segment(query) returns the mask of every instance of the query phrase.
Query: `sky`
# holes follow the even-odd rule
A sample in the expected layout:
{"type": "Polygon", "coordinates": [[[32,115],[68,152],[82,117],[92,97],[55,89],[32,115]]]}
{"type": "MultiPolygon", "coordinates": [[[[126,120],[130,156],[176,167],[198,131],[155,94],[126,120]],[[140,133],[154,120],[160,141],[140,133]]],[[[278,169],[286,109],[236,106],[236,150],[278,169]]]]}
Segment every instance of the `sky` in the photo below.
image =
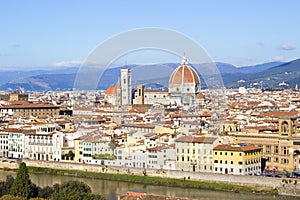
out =
{"type": "MultiPolygon", "coordinates": [[[[180,32],[200,44],[214,61],[230,63],[237,66],[251,65],[273,61],[288,61],[299,58],[300,37],[300,1],[294,0],[225,0],[205,0],[185,1],[167,0],[163,1],[155,0],[148,1],[132,0],[121,1],[75,0],[46,0],[42,1],[34,0],[21,1],[13,0],[0,0],[0,70],[14,67],[27,68],[43,68],[78,65],[83,62],[98,45],[115,35],[134,29],[148,27],[155,27],[169,29],[180,32]]],[[[164,52],[148,51],[131,54],[119,59],[118,63],[176,62],[180,62],[179,58],[164,52]]]]}

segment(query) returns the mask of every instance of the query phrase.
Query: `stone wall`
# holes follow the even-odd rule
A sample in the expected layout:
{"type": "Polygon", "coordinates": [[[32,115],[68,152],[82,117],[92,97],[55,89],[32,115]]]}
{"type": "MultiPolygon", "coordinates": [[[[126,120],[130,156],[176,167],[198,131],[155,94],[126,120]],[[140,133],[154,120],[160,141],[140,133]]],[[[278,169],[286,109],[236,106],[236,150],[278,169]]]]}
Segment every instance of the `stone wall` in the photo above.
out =
{"type": "Polygon", "coordinates": [[[279,194],[284,195],[296,196],[300,197],[300,192],[299,194],[300,188],[300,179],[282,179],[281,184],[281,186],[279,188],[279,194]]]}
{"type": "Polygon", "coordinates": [[[284,179],[271,177],[255,176],[230,175],[209,173],[200,173],[179,171],[167,170],[148,169],[121,167],[110,167],[98,165],[85,164],[79,163],[57,162],[47,161],[43,161],[23,160],[28,166],[59,169],[66,170],[79,170],[92,172],[107,173],[114,173],[139,175],[143,176],[145,173],[149,176],[152,176],[166,178],[174,178],[181,179],[202,181],[209,182],[219,182],[233,184],[238,185],[259,187],[263,188],[278,189],[279,194],[283,195],[300,196],[297,192],[300,191],[300,179],[284,179]]]}
{"type": "Polygon", "coordinates": [[[11,159],[0,158],[0,169],[15,169],[19,167],[19,162],[17,160],[11,159]]]}

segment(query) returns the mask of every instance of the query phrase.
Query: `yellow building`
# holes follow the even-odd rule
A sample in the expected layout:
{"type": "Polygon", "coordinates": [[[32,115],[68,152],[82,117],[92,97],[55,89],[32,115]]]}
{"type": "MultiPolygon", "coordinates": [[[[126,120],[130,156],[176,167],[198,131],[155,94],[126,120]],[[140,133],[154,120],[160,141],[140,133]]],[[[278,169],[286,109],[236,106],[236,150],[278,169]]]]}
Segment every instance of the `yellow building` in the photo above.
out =
{"type": "Polygon", "coordinates": [[[213,147],[217,145],[219,141],[217,137],[207,137],[201,136],[203,137],[189,136],[184,136],[179,138],[175,141],[176,153],[177,161],[176,159],[175,166],[176,170],[184,171],[201,172],[213,172],[213,158],[212,151],[213,147]]]}
{"type": "Polygon", "coordinates": [[[247,146],[223,144],[217,146],[213,149],[214,173],[244,175],[250,174],[261,173],[261,148],[256,146],[247,146]]]}
{"type": "Polygon", "coordinates": [[[278,122],[278,127],[277,131],[272,132],[268,131],[264,131],[261,127],[256,127],[257,130],[253,130],[242,132],[237,132],[227,133],[241,143],[244,143],[250,145],[254,145],[258,146],[262,148],[262,168],[275,168],[280,171],[284,171],[285,170],[289,172],[296,171],[300,171],[300,156],[299,158],[300,150],[300,134],[297,128],[297,117],[287,116],[280,116],[278,122]]]}
{"type": "Polygon", "coordinates": [[[76,138],[78,139],[74,139],[74,155],[75,153],[74,161],[80,163],[84,162],[83,161],[83,147],[82,142],[80,138],[76,138]]]}

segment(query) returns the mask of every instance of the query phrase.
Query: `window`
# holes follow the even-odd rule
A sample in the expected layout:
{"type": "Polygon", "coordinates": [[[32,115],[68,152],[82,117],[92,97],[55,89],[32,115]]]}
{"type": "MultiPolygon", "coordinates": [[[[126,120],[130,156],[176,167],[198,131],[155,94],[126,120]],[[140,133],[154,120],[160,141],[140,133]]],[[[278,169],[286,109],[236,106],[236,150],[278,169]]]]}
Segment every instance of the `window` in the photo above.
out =
{"type": "Polygon", "coordinates": [[[238,164],[241,165],[242,165],[242,161],[239,161],[238,164]]]}
{"type": "Polygon", "coordinates": [[[229,162],[232,164],[233,164],[233,161],[229,162]]]}
{"type": "Polygon", "coordinates": [[[287,147],[283,147],[282,150],[284,155],[288,155],[289,153],[289,151],[287,147]]]}
{"type": "Polygon", "coordinates": [[[216,173],[218,170],[218,168],[216,166],[215,169],[216,173]]]}
{"type": "Polygon", "coordinates": [[[266,145],[266,153],[271,153],[271,146],[270,145],[266,145]]]}
{"type": "Polygon", "coordinates": [[[278,145],[274,146],[274,154],[278,154],[279,150],[278,152],[278,146],[276,146],[278,145]]]}
{"type": "Polygon", "coordinates": [[[215,152],[215,155],[217,155],[217,152],[215,152]]]}
{"type": "Polygon", "coordinates": [[[227,152],[225,152],[226,157],[227,156],[227,152]]]}
{"type": "Polygon", "coordinates": [[[281,163],[284,164],[289,164],[289,159],[283,158],[285,159],[281,159],[281,163]]]}
{"type": "Polygon", "coordinates": [[[231,156],[233,156],[233,152],[231,152],[231,156]]]}
{"type": "Polygon", "coordinates": [[[214,163],[218,163],[218,160],[214,160],[214,163]]]}

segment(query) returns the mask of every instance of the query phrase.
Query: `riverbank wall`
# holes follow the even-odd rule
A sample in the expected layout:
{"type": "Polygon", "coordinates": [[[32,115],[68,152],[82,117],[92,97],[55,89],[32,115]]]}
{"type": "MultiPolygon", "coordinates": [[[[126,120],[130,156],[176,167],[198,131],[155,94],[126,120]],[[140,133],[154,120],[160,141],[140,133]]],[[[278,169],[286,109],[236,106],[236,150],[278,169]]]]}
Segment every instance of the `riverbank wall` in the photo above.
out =
{"type": "Polygon", "coordinates": [[[0,158],[0,169],[17,169],[19,166],[19,160],[12,159],[0,158]]]}
{"type": "MultiPolygon", "coordinates": [[[[147,175],[148,176],[166,178],[172,178],[198,181],[207,182],[226,183],[236,185],[257,187],[262,189],[262,190],[266,188],[271,189],[276,189],[279,195],[300,196],[300,181],[296,180],[290,181],[290,179],[284,179],[271,177],[255,176],[247,176],[231,175],[208,173],[200,173],[180,171],[168,170],[143,169],[139,168],[115,167],[111,167],[99,165],[95,165],[78,163],[58,162],[46,161],[38,161],[23,159],[27,166],[35,167],[48,168],[63,170],[78,170],[82,171],[99,173],[116,174],[127,174],[143,176],[147,175]]],[[[0,168],[4,168],[1,162],[0,164],[0,168]]],[[[6,167],[9,168],[16,168],[15,167],[6,167]]],[[[15,165],[15,162],[10,164],[15,165]]]]}
{"type": "Polygon", "coordinates": [[[100,173],[121,174],[128,174],[144,176],[144,175],[156,177],[167,178],[171,178],[191,180],[199,181],[212,182],[219,182],[232,184],[246,186],[260,187],[265,188],[276,189],[281,186],[281,179],[279,178],[268,177],[258,176],[247,176],[231,175],[208,173],[200,173],[180,171],[170,170],[145,169],[139,168],[113,167],[104,166],[78,163],[72,163],[56,162],[44,161],[24,160],[27,166],[49,168],[67,170],[79,170],[83,171],[100,173]]]}

